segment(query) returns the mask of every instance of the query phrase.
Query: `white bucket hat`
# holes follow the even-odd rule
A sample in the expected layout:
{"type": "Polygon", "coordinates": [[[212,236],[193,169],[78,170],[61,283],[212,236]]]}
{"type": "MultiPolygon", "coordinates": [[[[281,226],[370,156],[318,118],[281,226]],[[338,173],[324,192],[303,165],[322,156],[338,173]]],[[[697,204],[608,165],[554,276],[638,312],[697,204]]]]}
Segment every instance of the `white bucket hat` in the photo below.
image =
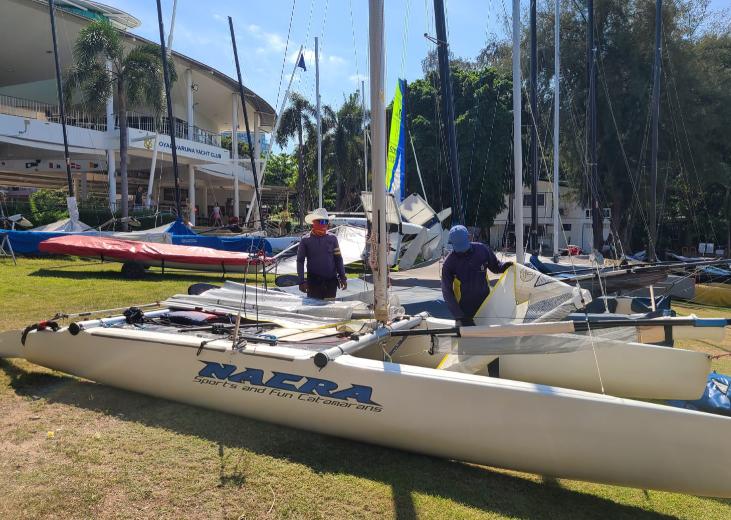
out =
{"type": "Polygon", "coordinates": [[[331,218],[326,209],[322,208],[318,208],[306,215],[304,219],[307,224],[312,225],[315,220],[325,220],[329,221],[331,218]]]}

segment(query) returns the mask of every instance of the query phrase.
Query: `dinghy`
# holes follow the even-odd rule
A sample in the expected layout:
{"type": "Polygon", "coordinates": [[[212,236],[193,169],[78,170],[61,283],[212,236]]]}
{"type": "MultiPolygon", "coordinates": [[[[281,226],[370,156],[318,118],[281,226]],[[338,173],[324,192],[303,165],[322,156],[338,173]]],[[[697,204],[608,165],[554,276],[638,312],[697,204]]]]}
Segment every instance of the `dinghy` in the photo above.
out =
{"type": "Polygon", "coordinates": [[[69,235],[47,239],[39,244],[39,250],[44,253],[71,255],[87,258],[99,258],[103,261],[111,261],[123,263],[123,272],[129,276],[142,274],[146,268],[153,267],[171,268],[229,273],[255,272],[251,265],[260,265],[269,261],[266,256],[239,252],[220,251],[202,247],[161,244],[94,236],[69,235]]]}

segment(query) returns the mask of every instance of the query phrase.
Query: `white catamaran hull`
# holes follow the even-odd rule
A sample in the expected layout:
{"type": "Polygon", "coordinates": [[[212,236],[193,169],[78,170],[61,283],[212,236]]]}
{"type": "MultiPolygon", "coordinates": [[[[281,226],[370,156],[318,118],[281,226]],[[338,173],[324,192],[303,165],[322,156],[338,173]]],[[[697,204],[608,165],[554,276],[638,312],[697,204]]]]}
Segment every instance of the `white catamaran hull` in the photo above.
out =
{"type": "MultiPolygon", "coordinates": [[[[710,356],[705,353],[636,343],[624,343],[618,342],[608,345],[598,341],[594,348],[562,353],[536,353],[475,356],[474,373],[487,374],[487,365],[499,358],[499,378],[600,393],[603,387],[605,393],[614,396],[638,399],[663,399],[696,400],[703,394],[711,364],[710,356]]],[[[444,354],[428,354],[432,339],[428,336],[415,336],[407,339],[391,357],[393,361],[428,368],[436,368],[446,359],[444,354]]],[[[383,360],[383,350],[376,345],[359,352],[357,356],[383,360]]],[[[453,321],[430,318],[421,325],[431,328],[441,328],[453,325],[453,321]]],[[[491,339],[462,338],[461,342],[490,345],[491,339]]]]}
{"type": "Polygon", "coordinates": [[[22,356],[37,364],[121,388],[235,414],[362,441],[438,456],[558,477],[711,496],[731,497],[731,481],[728,477],[728,462],[731,458],[731,419],[702,413],[588,393],[465,374],[381,362],[342,355],[319,370],[313,363],[314,352],[281,347],[255,347],[233,352],[228,341],[214,341],[200,349],[200,338],[135,330],[93,328],[72,336],[67,330],[30,332],[22,356]]]}

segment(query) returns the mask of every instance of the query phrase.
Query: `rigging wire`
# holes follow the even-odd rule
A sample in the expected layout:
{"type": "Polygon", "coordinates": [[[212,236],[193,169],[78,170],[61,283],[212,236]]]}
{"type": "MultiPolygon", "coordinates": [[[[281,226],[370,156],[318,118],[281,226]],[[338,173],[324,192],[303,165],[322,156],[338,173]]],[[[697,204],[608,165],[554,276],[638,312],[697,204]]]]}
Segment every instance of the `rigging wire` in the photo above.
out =
{"type": "Polygon", "coordinates": [[[279,106],[280,97],[283,79],[284,77],[286,63],[291,33],[293,18],[296,4],[296,0],[292,0],[292,5],[288,27],[287,37],[285,45],[284,55],[283,56],[279,82],[276,100],[275,107],[279,106]]]}
{"type": "MultiPolygon", "coordinates": [[[[677,107],[677,111],[680,117],[681,124],[683,131],[683,135],[692,167],[698,190],[698,199],[704,199],[704,191],[695,161],[693,151],[690,142],[684,116],[677,89],[677,83],[675,71],[670,53],[664,26],[663,27],[663,37],[664,43],[663,48],[666,52],[668,67],[663,69],[669,77],[668,84],[672,86],[677,107]]],[[[711,234],[715,242],[717,242],[717,236],[711,219],[709,219],[709,224],[711,228],[711,234]]],[[[690,177],[685,173],[686,179],[690,177]]]]}

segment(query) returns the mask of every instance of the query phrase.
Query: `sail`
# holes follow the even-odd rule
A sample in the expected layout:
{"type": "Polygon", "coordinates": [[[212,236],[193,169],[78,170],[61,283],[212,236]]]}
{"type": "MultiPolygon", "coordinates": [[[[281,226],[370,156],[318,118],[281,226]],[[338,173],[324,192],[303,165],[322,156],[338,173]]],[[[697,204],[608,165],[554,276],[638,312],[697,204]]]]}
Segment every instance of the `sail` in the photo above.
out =
{"type": "Polygon", "coordinates": [[[405,185],[405,152],[406,118],[404,103],[404,96],[406,89],[406,80],[399,79],[394,98],[391,119],[386,170],[386,188],[388,192],[393,193],[398,205],[404,197],[405,185]]]}

